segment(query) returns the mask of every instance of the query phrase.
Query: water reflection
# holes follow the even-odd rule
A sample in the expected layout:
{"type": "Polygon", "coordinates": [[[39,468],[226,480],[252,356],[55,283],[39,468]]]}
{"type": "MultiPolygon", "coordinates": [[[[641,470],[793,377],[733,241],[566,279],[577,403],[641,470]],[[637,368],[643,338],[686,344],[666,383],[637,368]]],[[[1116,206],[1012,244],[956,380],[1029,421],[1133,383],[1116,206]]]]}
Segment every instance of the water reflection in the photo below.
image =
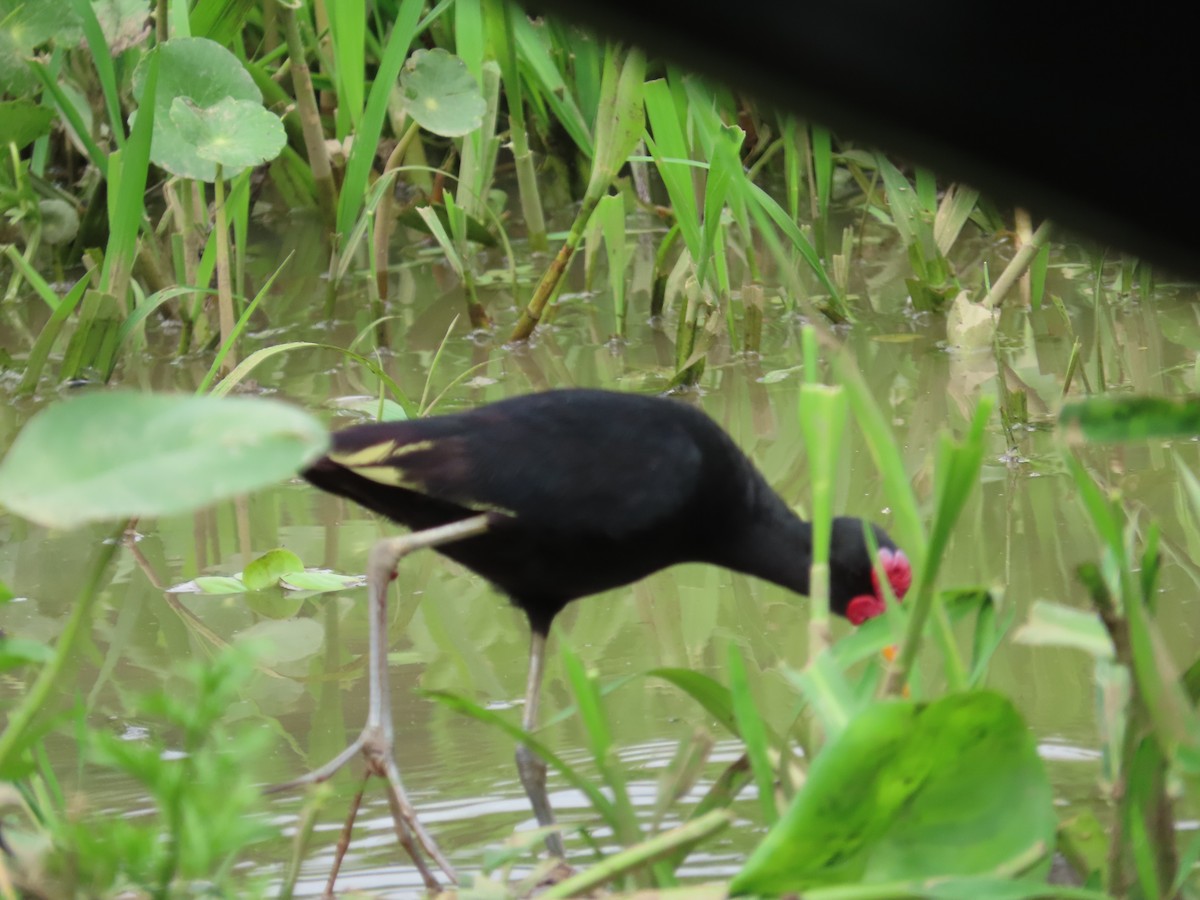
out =
{"type": "MultiPolygon", "coordinates": [[[[951,543],[945,583],[994,587],[1017,617],[1038,597],[1085,606],[1073,570],[1098,550],[1046,423],[1057,407],[1075,342],[1080,359],[1071,390],[1113,388],[1176,394],[1196,390],[1197,310],[1192,296],[1163,295],[1139,302],[1099,291],[1083,270],[1069,266],[1057,268],[1051,291],[1062,303],[998,318],[999,350],[951,349],[940,317],[881,316],[841,334],[892,422],[920,498],[931,492],[931,453],[938,430],[961,428],[979,393],[1002,391],[1004,416],[992,428],[984,474],[951,543]]],[[[338,751],[365,718],[365,592],[313,597],[283,608],[237,596],[165,595],[160,588],[206,574],[236,572],[254,555],[284,545],[310,565],[361,573],[370,545],[391,526],[296,481],[190,518],[141,523],[140,558],[123,551],[93,631],[95,650],[80,662],[76,685],[95,725],[133,734],[145,726],[127,711],[131,694],[162,683],[177,661],[241,639],[264,621],[299,622],[319,638],[310,652],[275,655],[249,688],[239,715],[277,729],[281,736],[269,758],[252,762],[264,783],[292,777],[338,751]]],[[[523,618],[476,577],[431,554],[406,561],[393,607],[392,688],[401,772],[424,820],[464,870],[480,866],[484,850],[534,822],[515,774],[510,740],[479,723],[451,713],[417,693],[417,688],[456,691],[497,706],[514,705],[523,693],[528,634],[523,618]]],[[[565,384],[654,392],[667,386],[673,351],[662,328],[631,321],[628,342],[616,343],[605,295],[572,294],[531,347],[508,349],[456,326],[441,346],[460,308],[425,268],[399,272],[385,368],[408,395],[449,410],[565,384]]],[[[723,678],[727,642],[742,646],[767,720],[787,726],[798,703],[778,668],[803,665],[807,638],[806,606],[783,590],[723,571],[686,565],[627,589],[574,604],[559,618],[552,641],[567,641],[606,683],[658,666],[686,666],[723,678]]],[[[789,501],[804,509],[808,475],[796,420],[798,317],[768,314],[762,359],[745,359],[718,343],[695,402],[725,427],[789,501]]],[[[1161,524],[1166,558],[1158,605],[1171,651],[1185,664],[1197,645],[1200,506],[1186,479],[1198,468],[1195,442],[1175,442],[1087,452],[1086,461],[1144,527],[1152,519],[1161,524]]],[[[1074,803],[1093,799],[1098,771],[1092,662],[1081,654],[1005,643],[992,661],[989,683],[1014,697],[1038,736],[1061,798],[1074,803]]],[[[56,535],[10,517],[0,517],[0,577],[23,597],[0,610],[0,627],[11,633],[50,641],[59,630],[103,528],[56,535]]],[[[662,681],[638,677],[609,697],[608,710],[637,808],[649,818],[659,771],[698,726],[724,737],[698,706],[662,681]]],[[[274,357],[254,373],[258,386],[317,409],[332,398],[379,396],[379,384],[361,367],[328,350],[304,349],[274,357]]],[[[341,295],[334,325],[308,326],[303,309],[321,307],[325,285],[303,276],[284,289],[273,325],[253,337],[260,345],[306,339],[346,347],[369,327],[369,305],[352,292],[341,295]]],[[[421,883],[399,859],[382,795],[371,792],[339,887],[407,894],[421,883]]],[[[842,458],[838,510],[890,525],[887,499],[860,436],[851,428],[842,458]]],[[[123,371],[126,384],[190,390],[207,369],[207,358],[173,360],[169,338],[123,371]]],[[[696,879],[728,874],[755,839],[752,791],[738,801],[748,820],[711,841],[682,871],[696,879]]],[[[297,893],[320,893],[340,828],[341,806],[330,802],[325,809],[297,893]]],[[[145,805],[120,779],[89,777],[94,805],[129,815],[145,805]]],[[[585,736],[573,718],[545,729],[548,744],[586,772],[585,736]]],[[[585,799],[552,779],[552,801],[567,825],[592,823],[585,799]]],[[[547,719],[571,703],[554,656],[545,685],[547,719]]],[[[72,742],[51,738],[48,749],[68,782],[77,767],[72,742]]],[[[289,850],[283,843],[264,849],[257,863],[267,877],[279,877],[289,850]]],[[[705,774],[710,779],[738,754],[734,742],[719,740],[705,774]]],[[[12,435],[37,404],[4,406],[3,433],[12,435]]],[[[304,798],[274,799],[277,822],[292,828],[304,798]]],[[[499,291],[491,299],[494,315],[512,318],[511,302],[499,291]]],[[[676,819],[700,794],[694,790],[671,815],[676,819]]],[[[353,778],[338,782],[348,797],[353,778]]]]}

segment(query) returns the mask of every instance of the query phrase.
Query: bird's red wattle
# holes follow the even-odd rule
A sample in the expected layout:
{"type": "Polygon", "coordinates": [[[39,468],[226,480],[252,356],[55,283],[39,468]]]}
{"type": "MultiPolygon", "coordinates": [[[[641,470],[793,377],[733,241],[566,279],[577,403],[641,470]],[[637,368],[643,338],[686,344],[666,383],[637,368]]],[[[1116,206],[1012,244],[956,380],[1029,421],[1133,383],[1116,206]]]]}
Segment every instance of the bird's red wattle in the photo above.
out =
{"type": "Polygon", "coordinates": [[[865,595],[851,599],[846,608],[846,617],[853,625],[858,626],[870,619],[880,615],[884,612],[884,604],[879,598],[865,595]]]}
{"type": "MultiPolygon", "coordinates": [[[[911,565],[903,551],[884,548],[879,551],[879,564],[886,574],[893,594],[897,600],[902,600],[912,583],[912,574],[911,565]]],[[[856,626],[885,612],[885,599],[876,568],[871,573],[875,596],[864,595],[855,598],[846,606],[846,618],[856,626]]]]}

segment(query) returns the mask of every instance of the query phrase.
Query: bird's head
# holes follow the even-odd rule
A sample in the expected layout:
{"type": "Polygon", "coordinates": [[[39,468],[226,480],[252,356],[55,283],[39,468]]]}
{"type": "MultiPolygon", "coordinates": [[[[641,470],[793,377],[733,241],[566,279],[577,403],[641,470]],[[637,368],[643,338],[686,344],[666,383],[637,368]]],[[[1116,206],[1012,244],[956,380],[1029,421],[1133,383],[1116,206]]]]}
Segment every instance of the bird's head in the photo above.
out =
{"type": "MultiPolygon", "coordinates": [[[[879,581],[878,570],[872,561],[863,530],[863,522],[858,518],[840,517],[834,519],[831,538],[831,608],[856,626],[885,612],[885,596],[879,581]]],[[[912,571],[908,558],[880,527],[872,525],[878,552],[879,566],[887,576],[893,594],[898,600],[903,598],[912,583],[912,571]]]]}

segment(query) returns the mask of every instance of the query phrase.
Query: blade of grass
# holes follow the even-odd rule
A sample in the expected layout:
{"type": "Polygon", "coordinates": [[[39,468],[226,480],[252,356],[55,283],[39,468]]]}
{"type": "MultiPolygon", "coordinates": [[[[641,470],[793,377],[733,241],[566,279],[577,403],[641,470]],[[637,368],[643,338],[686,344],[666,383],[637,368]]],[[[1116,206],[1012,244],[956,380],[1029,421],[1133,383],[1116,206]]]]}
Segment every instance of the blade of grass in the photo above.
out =
{"type": "Polygon", "coordinates": [[[616,820],[612,823],[616,838],[627,847],[636,844],[641,837],[636,815],[613,746],[611,732],[595,680],[586,670],[581,660],[565,641],[561,643],[561,656],[567,680],[571,687],[595,765],[612,793],[616,820]]]}
{"type": "MultiPolygon", "coordinates": [[[[611,856],[581,872],[558,883],[537,895],[545,900],[552,900],[590,895],[595,889],[623,875],[676,856],[686,849],[718,833],[734,821],[733,814],[727,810],[714,810],[708,814],[611,856]]],[[[694,896],[695,887],[688,890],[694,896]]]]}
{"type": "Polygon", "coordinates": [[[745,663],[738,646],[731,642],[728,651],[728,664],[730,675],[730,689],[735,717],[744,742],[758,790],[759,800],[765,824],[769,827],[778,820],[778,812],[775,802],[775,774],[769,759],[767,734],[750,689],[745,663]]]}
{"type": "MultiPolygon", "coordinates": [[[[401,0],[370,90],[367,96],[365,111],[347,162],[341,193],[337,200],[336,230],[339,235],[347,236],[357,220],[367,189],[376,150],[387,115],[388,100],[396,83],[412,42],[419,32],[420,15],[424,7],[424,0],[401,0]]],[[[445,3],[437,8],[444,9],[445,3]]]]}
{"type": "MultiPolygon", "coordinates": [[[[65,323],[78,306],[89,286],[91,274],[82,277],[59,303],[43,327],[32,347],[25,362],[25,368],[16,392],[20,395],[32,394],[36,389],[51,351],[65,323]]],[[[19,257],[14,246],[5,249],[10,255],[19,257]]]]}
{"type": "Polygon", "coordinates": [[[606,823],[613,827],[618,819],[616,808],[593,783],[560,758],[546,745],[534,736],[490,710],[484,708],[470,699],[449,692],[437,691],[420,691],[424,695],[450,709],[492,726],[507,734],[514,742],[526,745],[558,772],[566,782],[586,796],[596,811],[606,823]]]}

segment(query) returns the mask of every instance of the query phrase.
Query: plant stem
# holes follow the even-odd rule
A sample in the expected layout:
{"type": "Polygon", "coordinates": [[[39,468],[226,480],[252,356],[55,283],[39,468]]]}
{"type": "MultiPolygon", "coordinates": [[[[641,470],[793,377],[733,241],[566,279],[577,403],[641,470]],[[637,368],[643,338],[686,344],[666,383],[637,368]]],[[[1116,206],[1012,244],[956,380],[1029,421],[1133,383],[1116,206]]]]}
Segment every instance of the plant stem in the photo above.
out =
{"type": "Polygon", "coordinates": [[[555,900],[583,895],[624,874],[670,856],[683,846],[695,843],[711,836],[731,824],[734,815],[728,810],[721,808],[633,847],[610,856],[588,869],[557,884],[539,895],[544,900],[555,900]]]}
{"type": "Polygon", "coordinates": [[[1020,248],[981,301],[981,305],[987,308],[995,308],[1003,301],[1004,297],[1016,282],[1032,263],[1038,252],[1048,241],[1052,235],[1054,226],[1050,220],[1045,220],[1035,231],[1028,242],[1020,248]]]}
{"type": "Polygon", "coordinates": [[[540,281],[531,299],[510,336],[509,341],[523,341],[528,339],[544,313],[546,305],[556,291],[574,252],[582,238],[585,228],[601,198],[597,196],[593,198],[586,198],[575,219],[565,241],[540,281]]]}
{"type": "MultiPolygon", "coordinates": [[[[393,231],[393,220],[394,190],[387,190],[381,195],[375,214],[374,237],[376,288],[380,301],[385,301],[388,296],[388,266],[390,237],[393,231]]],[[[386,162],[381,175],[386,176],[388,172],[398,168],[420,130],[419,125],[414,119],[407,127],[386,162]]],[[[378,314],[382,314],[381,306],[378,314]]],[[[332,316],[332,310],[327,315],[332,316]]],[[[381,341],[385,346],[386,341],[381,341]]]]}
{"type": "Polygon", "coordinates": [[[337,197],[330,161],[326,150],[317,102],[295,11],[290,5],[281,2],[289,57],[292,65],[292,75],[297,111],[300,117],[309,164],[315,183],[319,206],[324,219],[331,230],[336,224],[337,197]]]}
{"type": "Polygon", "coordinates": [[[214,184],[218,302],[218,313],[221,345],[227,349],[220,369],[225,375],[234,368],[238,362],[236,351],[231,345],[235,326],[229,253],[229,243],[227,213],[225,203],[224,179],[221,164],[216,166],[216,179],[214,184]]]}

